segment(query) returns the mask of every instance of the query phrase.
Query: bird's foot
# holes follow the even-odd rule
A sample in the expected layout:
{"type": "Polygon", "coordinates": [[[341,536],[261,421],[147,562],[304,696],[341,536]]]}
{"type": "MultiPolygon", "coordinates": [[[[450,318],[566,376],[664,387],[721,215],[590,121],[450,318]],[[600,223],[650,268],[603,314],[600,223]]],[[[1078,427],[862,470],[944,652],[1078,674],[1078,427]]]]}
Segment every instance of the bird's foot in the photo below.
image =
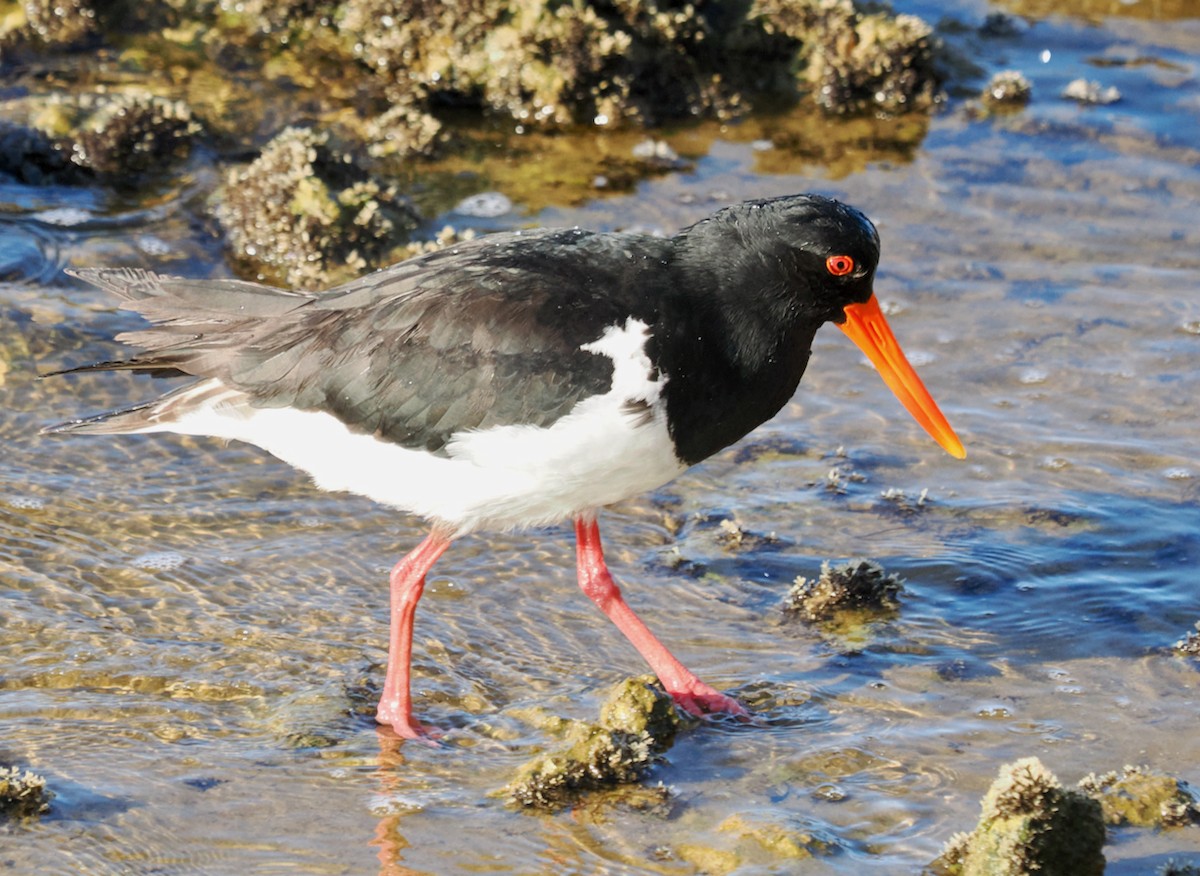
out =
{"type": "Polygon", "coordinates": [[[734,698],[722,693],[698,680],[687,685],[686,689],[668,691],[681,709],[696,717],[722,714],[740,718],[747,718],[751,715],[746,708],[734,698]]]}
{"type": "Polygon", "coordinates": [[[394,733],[402,739],[413,740],[418,740],[435,743],[443,736],[442,732],[436,728],[418,722],[405,710],[395,709],[387,709],[381,704],[376,713],[376,720],[378,724],[394,733]]]}

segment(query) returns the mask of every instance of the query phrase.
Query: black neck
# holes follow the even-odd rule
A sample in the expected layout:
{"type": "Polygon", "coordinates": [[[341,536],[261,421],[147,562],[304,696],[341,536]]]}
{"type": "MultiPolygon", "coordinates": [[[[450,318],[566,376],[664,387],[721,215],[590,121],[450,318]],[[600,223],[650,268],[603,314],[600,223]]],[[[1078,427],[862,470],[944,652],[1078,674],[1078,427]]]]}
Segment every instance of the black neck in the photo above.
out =
{"type": "Polygon", "coordinates": [[[666,303],[656,359],[668,376],[665,395],[676,448],[682,460],[690,465],[733,443],[778,412],[791,399],[807,365],[815,332],[825,320],[824,316],[804,312],[800,303],[808,298],[795,288],[804,275],[788,263],[792,252],[765,246],[746,247],[722,233],[697,235],[695,226],[678,246],[673,272],[674,287],[666,303]]]}

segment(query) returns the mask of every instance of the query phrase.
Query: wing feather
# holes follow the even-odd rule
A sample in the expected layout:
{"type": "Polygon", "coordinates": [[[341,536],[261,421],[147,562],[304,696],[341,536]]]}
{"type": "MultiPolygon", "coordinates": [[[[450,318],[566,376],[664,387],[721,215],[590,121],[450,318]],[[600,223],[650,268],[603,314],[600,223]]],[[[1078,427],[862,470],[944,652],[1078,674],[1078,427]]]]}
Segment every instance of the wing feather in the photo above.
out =
{"type": "Polygon", "coordinates": [[[123,306],[142,314],[152,325],[117,337],[146,351],[128,360],[85,367],[79,370],[127,368],[161,373],[178,372],[214,379],[245,394],[256,407],[289,406],[332,413],[353,429],[439,452],[456,432],[519,423],[546,426],[568,413],[582,398],[609,391],[613,362],[580,348],[632,315],[652,325],[657,317],[657,302],[634,292],[634,274],[664,270],[671,243],[656,238],[598,234],[573,230],[499,234],[413,259],[323,293],[294,292],[237,280],[188,280],[134,270],[80,269],[74,275],[120,296],[123,306]],[[614,259],[614,246],[627,257],[614,259]]]}

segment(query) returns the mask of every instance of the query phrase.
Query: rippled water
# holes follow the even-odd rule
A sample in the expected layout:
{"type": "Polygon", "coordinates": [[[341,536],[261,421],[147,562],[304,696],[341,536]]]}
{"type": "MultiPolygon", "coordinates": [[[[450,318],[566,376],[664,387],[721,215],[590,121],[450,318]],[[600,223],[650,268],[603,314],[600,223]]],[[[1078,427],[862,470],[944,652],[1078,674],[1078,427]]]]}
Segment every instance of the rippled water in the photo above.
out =
{"type": "MultiPolygon", "coordinates": [[[[387,568],[422,536],[418,523],[353,497],[319,493],[285,467],[249,448],[172,438],[39,438],[40,425],[145,397],[152,388],[126,375],[35,381],[33,371],[112,355],[111,335],[134,324],[99,293],[63,281],[63,264],[123,263],[203,275],[219,257],[187,220],[186,191],[146,210],[87,191],[1,187],[0,256],[0,443],[0,759],[40,771],[57,793],[52,814],[31,825],[0,825],[0,859],[14,873],[695,873],[695,846],[739,851],[739,872],[913,873],[978,816],[978,800],[1002,763],[1036,754],[1064,780],[1140,762],[1200,785],[1197,665],[1168,651],[1200,618],[1200,463],[1196,458],[1200,347],[1200,20],[1039,20],[1015,38],[971,42],[983,69],[1020,68],[1034,81],[1035,104],[1013,117],[975,120],[958,104],[934,120],[918,152],[834,172],[762,143],[783,120],[679,131],[669,139],[696,167],[647,182],[630,195],[541,210],[537,223],[672,229],[735,199],[813,189],[841,196],[874,217],[885,242],[878,290],[901,340],[969,448],[965,463],[946,457],[914,425],[839,332],[823,331],[800,393],[773,423],[654,494],[612,509],[602,519],[611,562],[633,605],[698,674],[753,705],[754,724],[706,726],[686,734],[651,777],[673,789],[670,813],[596,804],[556,816],[516,813],[495,796],[519,764],[554,742],[531,715],[593,716],[608,686],[643,666],[576,590],[568,530],[465,539],[440,562],[418,617],[415,663],[419,715],[450,732],[444,748],[381,741],[369,716],[385,657],[387,568]],[[786,621],[778,606],[792,579],[817,573],[822,560],[868,555],[908,581],[900,612],[891,621],[840,633],[786,621]],[[735,814],[815,834],[836,849],[807,863],[781,862],[721,828],[735,814]],[[1077,75],[1121,88],[1122,103],[1083,109],[1056,96],[1077,75]],[[763,537],[735,550],[717,537],[725,518],[763,537]]],[[[1149,873],[1169,857],[1200,860],[1200,828],[1115,831],[1106,850],[1112,873],[1149,873]]],[[[928,3],[916,9],[934,20],[952,7],[928,3]]]]}

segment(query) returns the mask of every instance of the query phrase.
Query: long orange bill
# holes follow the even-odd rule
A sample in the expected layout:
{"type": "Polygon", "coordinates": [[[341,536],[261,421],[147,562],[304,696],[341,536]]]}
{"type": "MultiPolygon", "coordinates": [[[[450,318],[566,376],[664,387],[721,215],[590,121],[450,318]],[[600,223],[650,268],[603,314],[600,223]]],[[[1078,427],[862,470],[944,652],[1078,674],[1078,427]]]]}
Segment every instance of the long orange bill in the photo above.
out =
{"type": "Polygon", "coordinates": [[[873,294],[865,303],[848,305],[845,309],[846,320],[839,326],[867,356],[899,400],[922,427],[952,456],[961,459],[966,457],[965,448],[908,361],[893,334],[873,294]]]}

